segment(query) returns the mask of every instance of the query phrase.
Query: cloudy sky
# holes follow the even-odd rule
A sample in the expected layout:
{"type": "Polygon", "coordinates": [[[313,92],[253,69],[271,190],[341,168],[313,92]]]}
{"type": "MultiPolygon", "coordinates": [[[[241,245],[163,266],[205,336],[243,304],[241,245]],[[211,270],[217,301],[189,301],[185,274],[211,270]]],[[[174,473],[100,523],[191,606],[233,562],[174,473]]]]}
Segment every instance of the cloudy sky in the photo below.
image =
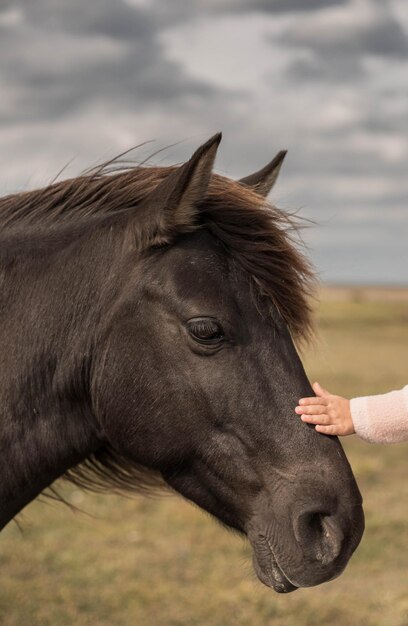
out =
{"type": "Polygon", "coordinates": [[[272,199],[283,208],[300,210],[300,214],[318,223],[305,231],[304,237],[323,280],[349,282],[408,283],[408,0],[117,0],[0,0],[0,193],[28,189],[47,183],[67,164],[63,177],[77,174],[85,168],[140,143],[155,140],[134,153],[140,159],[170,144],[178,144],[155,156],[155,163],[180,162],[215,131],[222,130],[224,137],[218,154],[217,171],[233,177],[245,175],[267,163],[280,148],[290,150],[272,199]]]}

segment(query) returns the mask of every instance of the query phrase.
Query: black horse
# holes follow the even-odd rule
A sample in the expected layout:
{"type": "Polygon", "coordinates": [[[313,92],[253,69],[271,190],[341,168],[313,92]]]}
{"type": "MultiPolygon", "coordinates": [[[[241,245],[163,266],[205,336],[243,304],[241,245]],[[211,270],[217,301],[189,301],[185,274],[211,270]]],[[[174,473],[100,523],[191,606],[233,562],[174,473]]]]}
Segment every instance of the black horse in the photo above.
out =
{"type": "Polygon", "coordinates": [[[261,581],[281,592],[322,583],[340,574],[359,542],[364,524],[360,493],[338,439],[318,434],[293,414],[298,398],[312,393],[293,341],[307,337],[311,323],[309,300],[314,275],[293,241],[293,219],[266,203],[265,197],[277,177],[284,151],[262,170],[238,182],[211,173],[220,135],[214,136],[181,167],[139,167],[113,172],[106,169],[36,190],[0,199],[0,526],[4,527],[24,506],[62,475],[79,485],[95,489],[144,490],[165,483],[231,527],[248,536],[254,550],[254,567],[261,581]]]}

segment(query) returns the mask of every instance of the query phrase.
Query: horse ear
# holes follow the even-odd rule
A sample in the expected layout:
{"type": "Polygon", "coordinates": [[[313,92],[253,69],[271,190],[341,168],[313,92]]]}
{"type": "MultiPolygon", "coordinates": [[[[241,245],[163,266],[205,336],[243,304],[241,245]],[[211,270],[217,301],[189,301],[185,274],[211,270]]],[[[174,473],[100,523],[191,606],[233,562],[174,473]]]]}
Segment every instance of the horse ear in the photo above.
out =
{"type": "Polygon", "coordinates": [[[187,232],[194,227],[198,210],[197,205],[204,197],[207,191],[218,146],[222,137],[222,133],[217,133],[205,143],[199,147],[188,161],[176,169],[163,180],[147,198],[149,220],[151,224],[151,240],[155,243],[165,242],[168,235],[181,232],[187,232]]]}
{"type": "Polygon", "coordinates": [[[260,170],[240,180],[239,182],[254,188],[256,192],[265,197],[269,194],[275,183],[279,174],[282,163],[287,153],[287,150],[282,150],[275,156],[273,160],[260,170]]]}

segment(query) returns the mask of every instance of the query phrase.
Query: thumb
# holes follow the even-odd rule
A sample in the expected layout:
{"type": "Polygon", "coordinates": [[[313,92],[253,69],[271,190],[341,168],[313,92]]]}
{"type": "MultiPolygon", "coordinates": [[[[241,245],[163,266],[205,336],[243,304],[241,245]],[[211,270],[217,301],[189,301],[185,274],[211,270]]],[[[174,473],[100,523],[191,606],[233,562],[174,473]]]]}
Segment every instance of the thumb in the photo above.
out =
{"type": "Polygon", "coordinates": [[[326,396],[331,395],[329,391],[325,390],[318,382],[314,382],[312,386],[313,389],[317,396],[322,397],[326,396]]]}

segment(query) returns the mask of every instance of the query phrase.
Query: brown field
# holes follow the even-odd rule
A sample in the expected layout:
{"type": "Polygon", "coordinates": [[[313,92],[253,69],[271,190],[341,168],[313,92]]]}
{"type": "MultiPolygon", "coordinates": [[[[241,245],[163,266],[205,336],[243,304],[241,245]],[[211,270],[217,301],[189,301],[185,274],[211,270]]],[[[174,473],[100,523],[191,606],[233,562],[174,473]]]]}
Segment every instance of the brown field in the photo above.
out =
{"type": "MultiPolygon", "coordinates": [[[[135,626],[408,626],[408,445],[372,446],[352,437],[343,440],[364,497],[367,528],[361,544],[345,572],[339,579],[312,589],[303,589],[287,596],[280,596],[258,583],[252,571],[249,547],[242,540],[224,530],[205,514],[177,497],[124,499],[119,497],[85,494],[69,486],[60,485],[66,498],[85,512],[75,514],[60,504],[36,501],[20,516],[21,532],[16,524],[9,524],[0,537],[0,626],[135,626]]],[[[318,311],[320,339],[303,357],[309,376],[335,392],[348,396],[383,392],[407,384],[408,310],[408,289],[325,288],[318,311]]]]}

